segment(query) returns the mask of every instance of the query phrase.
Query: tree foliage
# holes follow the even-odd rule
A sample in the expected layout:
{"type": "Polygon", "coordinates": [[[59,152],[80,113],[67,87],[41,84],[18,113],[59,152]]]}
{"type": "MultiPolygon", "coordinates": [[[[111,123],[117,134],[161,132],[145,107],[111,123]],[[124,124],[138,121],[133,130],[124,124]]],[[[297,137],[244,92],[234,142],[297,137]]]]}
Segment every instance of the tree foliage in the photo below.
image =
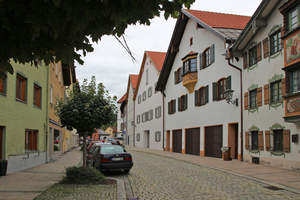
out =
{"type": "Polygon", "coordinates": [[[93,42],[98,42],[103,35],[114,35],[121,36],[124,32],[128,25],[139,23],[141,24],[150,25],[150,19],[160,15],[161,10],[165,12],[166,20],[170,15],[175,16],[182,7],[183,3],[187,8],[196,0],[90,0],[0,0],[0,13],[1,23],[0,36],[1,40],[0,55],[0,68],[5,72],[13,73],[13,69],[10,62],[13,60],[20,63],[31,63],[37,65],[36,60],[43,60],[47,66],[55,57],[56,62],[60,60],[66,64],[73,63],[74,59],[83,65],[83,61],[80,57],[80,50],[85,57],[87,52],[92,52],[93,48],[89,40],[90,37],[93,42]]]}
{"type": "Polygon", "coordinates": [[[90,83],[87,82],[87,79],[84,79],[83,83],[80,88],[78,87],[74,87],[73,92],[70,93],[69,97],[64,100],[58,100],[58,103],[54,107],[55,110],[60,119],[60,121],[63,127],[67,127],[69,129],[76,129],[81,136],[85,133],[92,133],[103,125],[110,123],[116,112],[116,105],[115,105],[117,97],[111,98],[109,94],[108,90],[105,90],[105,86],[100,82],[96,88],[96,80],[94,76],[93,76],[90,83]]]}

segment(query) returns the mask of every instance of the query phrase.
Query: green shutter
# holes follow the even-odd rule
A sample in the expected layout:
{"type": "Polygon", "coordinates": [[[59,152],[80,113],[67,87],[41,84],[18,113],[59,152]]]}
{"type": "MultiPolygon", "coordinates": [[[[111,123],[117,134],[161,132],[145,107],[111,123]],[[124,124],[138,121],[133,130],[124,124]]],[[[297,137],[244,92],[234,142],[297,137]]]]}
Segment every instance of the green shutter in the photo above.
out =
{"type": "Polygon", "coordinates": [[[188,107],[188,94],[186,94],[185,97],[185,109],[189,108],[188,107]]]}
{"type": "Polygon", "coordinates": [[[217,83],[215,82],[213,82],[213,101],[216,101],[217,99],[217,83]]]}
{"type": "Polygon", "coordinates": [[[194,94],[195,96],[195,106],[198,106],[198,90],[195,90],[194,94]]]}
{"type": "Polygon", "coordinates": [[[226,89],[231,89],[231,75],[227,77],[226,80],[226,89]]]}
{"type": "Polygon", "coordinates": [[[168,102],[168,114],[170,114],[170,102],[168,102]]]}
{"type": "Polygon", "coordinates": [[[174,99],[173,102],[173,109],[174,113],[173,111],[174,114],[176,111],[176,99],[174,99]]]}
{"type": "Polygon", "coordinates": [[[177,84],[177,71],[175,71],[174,74],[174,84],[177,84]]]}
{"type": "Polygon", "coordinates": [[[200,60],[199,58],[200,62],[200,70],[203,69],[203,53],[200,53],[200,60]]]}
{"type": "Polygon", "coordinates": [[[205,103],[208,103],[209,101],[209,88],[208,84],[205,88],[205,103]]]}
{"type": "Polygon", "coordinates": [[[183,73],[183,67],[181,67],[180,72],[180,78],[179,76],[180,79],[180,83],[182,81],[183,73]]]}
{"type": "Polygon", "coordinates": [[[214,46],[216,45],[213,44],[210,48],[210,52],[211,58],[210,56],[211,62],[209,63],[213,63],[215,60],[215,50],[214,46]]]}
{"type": "Polygon", "coordinates": [[[178,111],[181,111],[180,106],[180,98],[178,98],[178,111]]]}

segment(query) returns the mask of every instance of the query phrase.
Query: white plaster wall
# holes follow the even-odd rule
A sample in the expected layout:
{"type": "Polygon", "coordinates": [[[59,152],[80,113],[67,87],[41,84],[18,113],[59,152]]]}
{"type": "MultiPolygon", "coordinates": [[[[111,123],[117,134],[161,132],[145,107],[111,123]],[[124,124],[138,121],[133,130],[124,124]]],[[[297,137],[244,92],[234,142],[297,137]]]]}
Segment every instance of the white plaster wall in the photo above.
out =
{"type": "MultiPolygon", "coordinates": [[[[184,139],[184,129],[196,127],[200,127],[200,150],[204,151],[203,140],[204,126],[219,125],[223,125],[223,146],[228,146],[228,123],[238,123],[240,128],[240,106],[228,105],[225,100],[219,101],[213,101],[213,90],[212,83],[217,81],[222,78],[225,78],[231,75],[231,86],[234,91],[233,99],[238,98],[240,103],[240,74],[239,70],[235,69],[228,65],[228,63],[223,55],[225,52],[225,45],[223,41],[205,29],[196,29],[196,22],[190,19],[188,22],[179,47],[179,51],[176,56],[166,86],[165,92],[166,96],[164,104],[165,114],[165,130],[183,129],[182,139],[183,143],[181,147],[185,148],[184,139]],[[209,102],[203,106],[195,107],[194,92],[190,95],[187,89],[182,84],[182,82],[176,85],[174,83],[174,73],[178,68],[182,66],[182,60],[180,60],[192,51],[197,52],[198,54],[197,61],[198,81],[195,86],[194,90],[198,89],[202,86],[209,85],[209,102]],[[199,61],[199,54],[203,52],[206,48],[212,46],[210,45],[215,44],[215,62],[211,65],[203,70],[200,70],[199,61]],[[178,96],[188,94],[188,109],[178,113],[178,96]],[[173,99],[176,99],[176,113],[169,115],[168,112],[168,102],[173,99]],[[193,45],[190,47],[190,38],[193,37],[193,45]]],[[[171,130],[170,146],[172,149],[172,132],[171,130]]]]}
{"type": "Polygon", "coordinates": [[[128,98],[127,109],[127,114],[128,112],[127,119],[127,133],[126,131],[127,137],[129,134],[129,141],[128,145],[130,146],[134,146],[134,127],[131,122],[133,121],[134,123],[134,102],[133,100],[134,90],[132,86],[132,82],[130,82],[128,98]]]}
{"type": "Polygon", "coordinates": [[[117,113],[118,111],[117,118],[117,132],[122,132],[121,127],[122,122],[123,124],[123,119],[121,117],[121,113],[120,106],[121,108],[121,103],[117,103],[117,109],[118,107],[117,113]]]}
{"type": "MultiPolygon", "coordinates": [[[[244,132],[247,131],[254,125],[258,127],[260,131],[264,131],[264,139],[265,137],[265,131],[270,130],[269,127],[276,123],[278,123],[285,127],[285,129],[290,129],[290,135],[297,133],[299,134],[299,129],[297,129],[295,124],[291,123],[285,123],[283,118],[285,115],[285,109],[286,109],[284,105],[276,108],[269,108],[269,104],[264,106],[264,90],[262,90],[262,99],[263,105],[258,108],[258,112],[253,113],[249,113],[247,109],[243,111],[244,119],[244,132]]],[[[275,58],[269,60],[269,58],[263,59],[263,50],[262,48],[262,60],[258,62],[258,68],[251,70],[243,70],[243,93],[248,92],[248,88],[253,84],[258,84],[258,87],[262,87],[270,82],[267,81],[272,78],[275,74],[284,75],[285,78],[285,74],[282,69],[284,66],[284,55],[282,49],[282,54],[275,58]]],[[[252,156],[259,157],[261,162],[264,162],[264,158],[267,164],[273,165],[277,165],[276,162],[283,163],[275,160],[289,160],[300,161],[300,155],[298,151],[300,148],[300,143],[291,143],[291,152],[285,154],[285,158],[282,156],[270,156],[270,151],[260,151],[260,155],[251,153],[250,154],[249,150],[244,149],[244,156],[245,160],[251,162],[252,156]]],[[[261,42],[267,37],[274,25],[283,25],[283,17],[278,10],[284,1],[274,10],[274,11],[268,20],[268,25],[264,28],[261,29],[253,39],[253,41],[261,42]]],[[[265,147],[265,140],[264,145],[265,147]]]]}
{"type": "Polygon", "coordinates": [[[144,136],[144,131],[149,131],[149,148],[159,150],[163,150],[162,144],[163,138],[163,98],[160,92],[155,93],[155,83],[158,81],[159,73],[154,65],[150,60],[148,56],[145,62],[144,71],[143,71],[135,103],[135,119],[136,125],[135,134],[140,133],[140,141],[136,141],[136,146],[141,147],[146,147],[146,140],[144,136]],[[153,119],[150,121],[142,122],[142,114],[152,109],[153,111],[153,119]],[[155,118],[155,108],[161,105],[161,118],[155,118]],[[155,142],[155,132],[161,131],[161,138],[160,142],[155,142]],[[152,87],[152,96],[148,98],[148,91],[149,87],[152,87]],[[145,90],[147,94],[146,99],[144,102],[142,96],[145,90]],[[146,84],[146,70],[148,70],[148,84],[146,84]],[[137,124],[137,116],[140,115],[140,122],[141,123],[137,124]],[[138,96],[141,95],[141,104],[138,103],[138,96]]]}

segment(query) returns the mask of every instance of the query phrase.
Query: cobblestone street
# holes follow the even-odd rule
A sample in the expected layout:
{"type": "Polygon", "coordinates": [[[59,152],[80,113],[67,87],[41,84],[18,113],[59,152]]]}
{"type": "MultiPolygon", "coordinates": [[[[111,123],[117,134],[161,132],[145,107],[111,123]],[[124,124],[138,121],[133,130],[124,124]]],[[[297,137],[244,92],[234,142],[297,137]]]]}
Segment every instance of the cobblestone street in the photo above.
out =
{"type": "Polygon", "coordinates": [[[300,195],[284,189],[276,190],[266,189],[267,184],[259,182],[243,177],[228,173],[218,170],[170,158],[152,154],[130,150],[129,152],[133,155],[134,166],[128,175],[128,178],[131,185],[132,192],[134,197],[139,197],[139,199],[206,199],[300,199],[300,195]]]}

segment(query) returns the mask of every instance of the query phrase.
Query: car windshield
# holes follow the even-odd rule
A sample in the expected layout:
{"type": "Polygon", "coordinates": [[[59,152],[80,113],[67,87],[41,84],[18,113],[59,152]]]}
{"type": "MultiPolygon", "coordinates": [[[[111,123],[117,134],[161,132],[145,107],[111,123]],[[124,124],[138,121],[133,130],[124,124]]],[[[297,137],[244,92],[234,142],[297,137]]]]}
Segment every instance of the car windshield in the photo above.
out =
{"type": "Polygon", "coordinates": [[[123,153],[125,152],[123,148],[124,147],[118,146],[110,146],[106,145],[108,146],[101,146],[101,153],[123,153]]]}

